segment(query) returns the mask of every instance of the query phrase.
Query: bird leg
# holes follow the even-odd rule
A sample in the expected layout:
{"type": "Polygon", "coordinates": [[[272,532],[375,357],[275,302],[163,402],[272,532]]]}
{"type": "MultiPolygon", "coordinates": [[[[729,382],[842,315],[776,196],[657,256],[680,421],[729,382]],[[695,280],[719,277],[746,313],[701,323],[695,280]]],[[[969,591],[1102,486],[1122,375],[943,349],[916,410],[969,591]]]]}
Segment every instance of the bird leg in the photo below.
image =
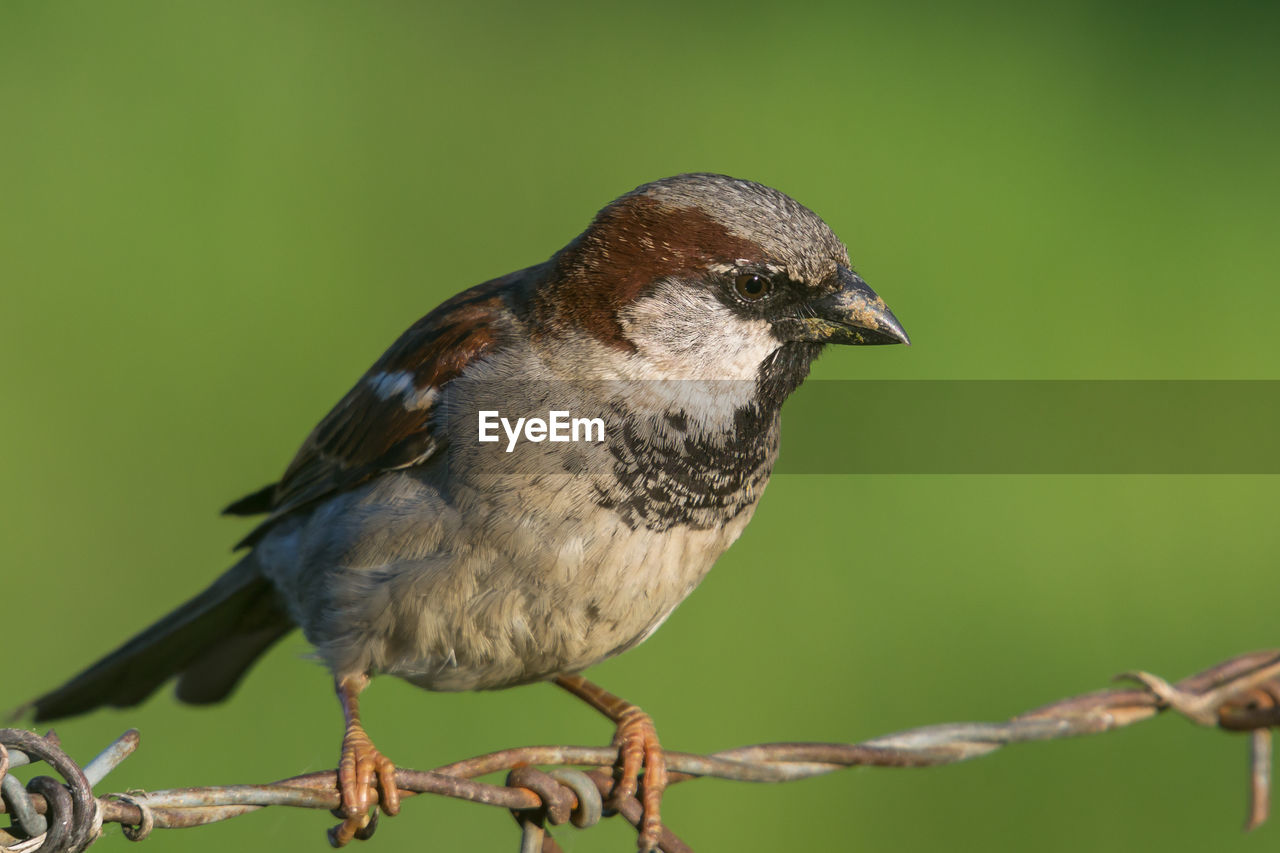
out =
{"type": "Polygon", "coordinates": [[[367,839],[372,833],[370,808],[380,801],[382,810],[391,817],[400,812],[399,793],[395,779],[396,769],[393,763],[378,751],[364,730],[359,717],[358,694],[369,684],[369,677],[362,675],[335,680],[335,688],[344,713],[345,731],[337,774],[341,800],[337,814],[345,819],[342,824],[330,830],[330,843],[335,847],[342,847],[353,838],[367,839]]]}
{"type": "Polygon", "coordinates": [[[574,674],[557,676],[554,683],[586,702],[618,725],[612,743],[619,750],[615,771],[618,778],[608,801],[613,807],[635,795],[638,788],[640,771],[644,771],[642,797],[643,815],[639,830],[638,847],[643,851],[656,849],[661,832],[660,801],[667,784],[666,761],[652,719],[638,707],[610,693],[579,675],[574,674]]]}

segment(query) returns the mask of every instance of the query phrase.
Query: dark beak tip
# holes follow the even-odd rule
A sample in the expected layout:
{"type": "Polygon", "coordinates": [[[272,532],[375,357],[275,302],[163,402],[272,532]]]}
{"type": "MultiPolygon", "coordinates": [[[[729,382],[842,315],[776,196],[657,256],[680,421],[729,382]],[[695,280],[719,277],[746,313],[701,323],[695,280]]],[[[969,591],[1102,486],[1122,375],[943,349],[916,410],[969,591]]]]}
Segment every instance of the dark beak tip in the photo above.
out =
{"type": "Polygon", "coordinates": [[[911,345],[910,338],[894,315],[886,307],[881,313],[880,321],[877,329],[874,330],[875,343],[888,344],[899,344],[907,346],[911,345]]]}
{"type": "Polygon", "coordinates": [[[911,342],[906,333],[900,329],[896,328],[890,328],[888,329],[881,329],[869,334],[863,333],[868,338],[867,343],[885,345],[901,345],[910,346],[911,342]]]}

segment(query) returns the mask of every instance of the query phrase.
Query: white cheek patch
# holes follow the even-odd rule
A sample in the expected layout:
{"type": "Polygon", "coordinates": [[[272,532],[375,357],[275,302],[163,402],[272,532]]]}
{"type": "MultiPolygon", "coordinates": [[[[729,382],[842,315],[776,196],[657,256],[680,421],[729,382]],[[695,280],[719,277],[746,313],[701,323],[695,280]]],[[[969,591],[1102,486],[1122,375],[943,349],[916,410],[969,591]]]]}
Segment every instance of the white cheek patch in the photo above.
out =
{"type": "Polygon", "coordinates": [[[660,418],[664,412],[681,411],[695,414],[702,429],[714,432],[732,429],[736,412],[756,399],[756,383],[761,363],[780,346],[767,321],[740,317],[709,292],[673,282],[663,283],[619,315],[625,336],[637,349],[626,358],[626,400],[631,408],[660,418]]]}
{"type": "Polygon", "coordinates": [[[625,337],[638,348],[634,357],[644,361],[653,379],[687,379],[754,380],[763,361],[780,346],[767,321],[740,317],[710,292],[674,282],[661,284],[622,312],[619,317],[625,337]]]}

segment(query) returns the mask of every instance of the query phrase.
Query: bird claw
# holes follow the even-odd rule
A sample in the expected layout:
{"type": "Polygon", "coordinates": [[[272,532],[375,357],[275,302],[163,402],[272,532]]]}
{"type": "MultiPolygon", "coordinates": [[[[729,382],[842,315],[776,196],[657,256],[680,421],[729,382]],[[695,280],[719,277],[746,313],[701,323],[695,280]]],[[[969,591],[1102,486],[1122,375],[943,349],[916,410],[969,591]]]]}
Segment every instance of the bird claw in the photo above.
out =
{"type": "Polygon", "coordinates": [[[633,797],[641,786],[639,777],[642,769],[644,778],[641,792],[642,818],[639,826],[638,847],[643,852],[657,849],[662,829],[660,813],[660,802],[667,783],[665,755],[660,744],[652,719],[637,707],[631,706],[619,719],[613,744],[618,750],[617,772],[618,779],[609,797],[609,806],[616,808],[618,804],[633,797]]]}
{"type": "MultiPolygon", "coordinates": [[[[375,809],[349,818],[345,818],[342,823],[328,829],[328,839],[331,847],[338,848],[343,847],[353,839],[362,841],[370,839],[376,830],[378,822],[378,811],[375,809]]],[[[337,817],[344,817],[340,808],[331,812],[337,817]]]]}
{"type": "Polygon", "coordinates": [[[329,831],[329,842],[334,847],[342,847],[353,839],[366,840],[373,835],[377,824],[377,806],[390,817],[398,814],[400,807],[399,791],[395,779],[396,769],[393,763],[378,751],[361,727],[350,727],[344,739],[337,775],[340,792],[340,806],[334,813],[345,820],[329,831]]]}

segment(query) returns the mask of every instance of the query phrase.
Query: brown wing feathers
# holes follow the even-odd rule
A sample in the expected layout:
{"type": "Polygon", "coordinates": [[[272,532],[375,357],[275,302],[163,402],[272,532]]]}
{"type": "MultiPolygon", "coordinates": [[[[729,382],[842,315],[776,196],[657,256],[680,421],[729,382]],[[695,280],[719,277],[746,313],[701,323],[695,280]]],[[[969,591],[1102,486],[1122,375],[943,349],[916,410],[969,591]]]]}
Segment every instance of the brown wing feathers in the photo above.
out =
{"type": "Polygon", "coordinates": [[[539,268],[535,267],[474,287],[439,306],[404,333],[314,429],[279,481],[229,505],[223,512],[236,515],[271,514],[237,547],[254,544],[276,520],[325,496],[357,486],[382,472],[422,463],[444,449],[445,437],[432,426],[435,403],[442,388],[469,365],[499,346],[504,327],[509,325],[524,296],[525,286],[539,268]]]}

